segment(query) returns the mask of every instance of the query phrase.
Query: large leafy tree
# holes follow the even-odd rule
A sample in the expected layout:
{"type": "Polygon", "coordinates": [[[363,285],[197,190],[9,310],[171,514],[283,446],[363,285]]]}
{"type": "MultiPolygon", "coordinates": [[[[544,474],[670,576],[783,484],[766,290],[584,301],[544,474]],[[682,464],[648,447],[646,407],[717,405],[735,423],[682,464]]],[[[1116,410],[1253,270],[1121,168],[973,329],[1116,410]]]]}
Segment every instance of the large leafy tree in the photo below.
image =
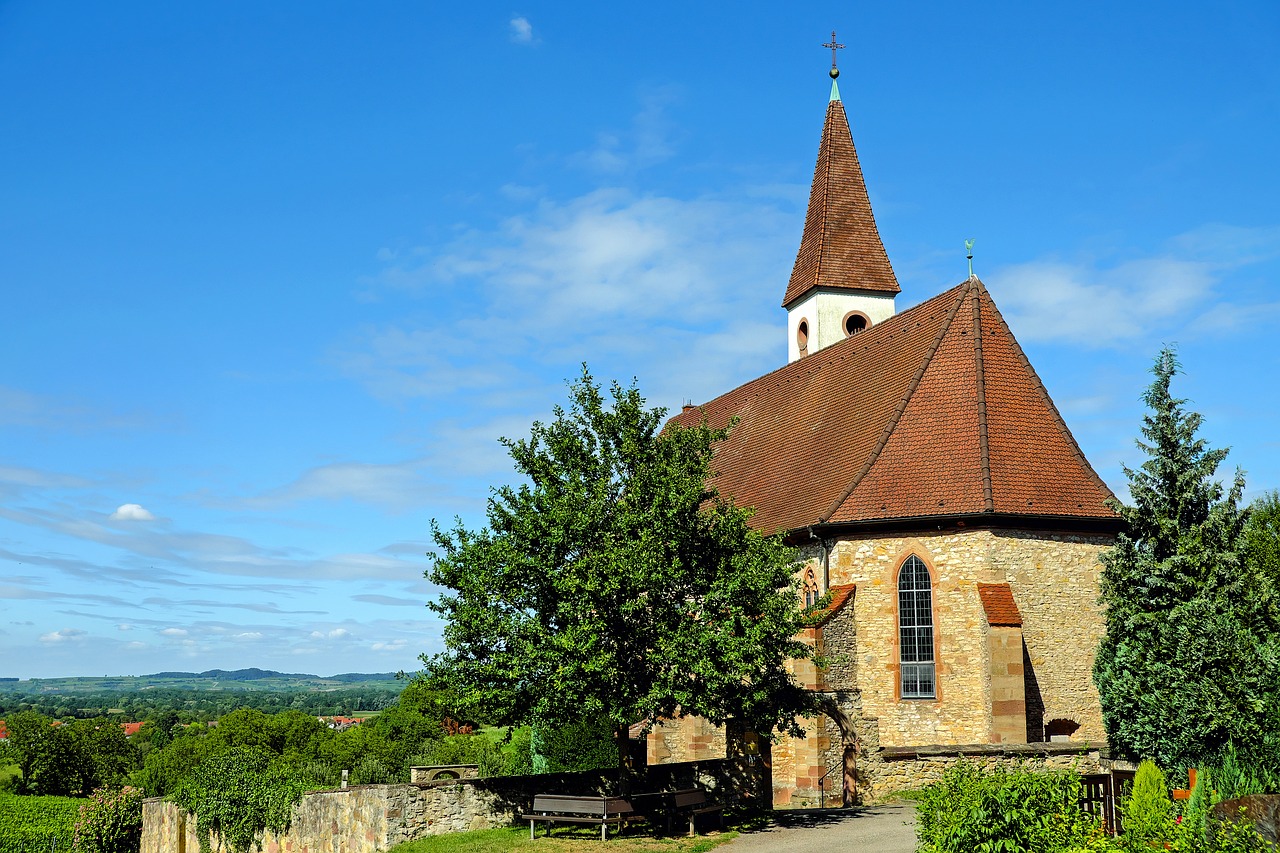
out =
{"type": "Polygon", "coordinates": [[[1238,507],[1245,483],[1239,471],[1228,487],[1215,474],[1228,453],[1197,437],[1203,419],[1171,394],[1171,382],[1180,369],[1173,349],[1164,349],[1153,366],[1154,381],[1143,396],[1148,408],[1138,445],[1148,457],[1136,471],[1125,467],[1132,504],[1112,503],[1127,524],[1115,547],[1103,556],[1102,598],[1106,608],[1106,631],[1093,669],[1102,702],[1104,723],[1111,746],[1124,755],[1153,759],[1164,767],[1184,767],[1215,758],[1229,742],[1246,751],[1263,743],[1274,723],[1265,712],[1276,685],[1277,665],[1268,635],[1276,628],[1275,607],[1251,562],[1240,559],[1241,533],[1248,515],[1238,507]]]}
{"type": "Polygon", "coordinates": [[[797,729],[794,716],[807,709],[807,697],[789,675],[786,660],[810,656],[810,649],[795,639],[802,617],[792,580],[792,553],[777,539],[750,528],[748,513],[709,485],[713,449],[728,430],[664,423],[665,410],[647,407],[637,388],[613,384],[607,395],[584,368],[581,378],[570,384],[569,408],[556,407],[551,423],[534,422],[529,439],[503,441],[526,483],[493,489],[483,530],[432,527],[437,550],[427,577],[445,590],[430,607],[446,619],[444,652],[424,659],[427,683],[448,691],[494,723],[566,726],[585,720],[607,725],[620,740],[632,723],[693,713],[721,724],[732,717],[762,732],[797,729]]]}

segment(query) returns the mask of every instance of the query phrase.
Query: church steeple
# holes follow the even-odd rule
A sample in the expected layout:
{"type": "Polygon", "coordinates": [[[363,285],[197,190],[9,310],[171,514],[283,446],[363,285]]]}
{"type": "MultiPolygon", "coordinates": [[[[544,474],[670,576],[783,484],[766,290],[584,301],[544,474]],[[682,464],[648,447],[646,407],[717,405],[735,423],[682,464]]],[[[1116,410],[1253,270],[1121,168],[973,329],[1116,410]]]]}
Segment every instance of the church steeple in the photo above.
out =
{"type": "Polygon", "coordinates": [[[900,289],[877,228],[835,77],[839,75],[833,63],[831,90],[801,243],[782,304],[789,312],[791,361],[838,341],[894,314],[893,298],[900,289]]]}

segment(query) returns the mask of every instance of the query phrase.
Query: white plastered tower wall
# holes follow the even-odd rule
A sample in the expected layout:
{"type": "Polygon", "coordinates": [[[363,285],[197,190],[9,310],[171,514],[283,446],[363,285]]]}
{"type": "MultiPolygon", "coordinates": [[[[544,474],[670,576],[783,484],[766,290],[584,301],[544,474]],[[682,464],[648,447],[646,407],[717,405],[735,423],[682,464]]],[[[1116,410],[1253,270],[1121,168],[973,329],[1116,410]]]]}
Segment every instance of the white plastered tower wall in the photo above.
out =
{"type": "Polygon", "coordinates": [[[866,318],[868,328],[895,315],[895,294],[872,291],[841,290],[816,288],[788,308],[788,364],[808,354],[812,354],[847,337],[845,322],[850,313],[860,314],[866,318]],[[800,345],[800,326],[803,321],[807,327],[807,349],[802,351],[800,345]]]}

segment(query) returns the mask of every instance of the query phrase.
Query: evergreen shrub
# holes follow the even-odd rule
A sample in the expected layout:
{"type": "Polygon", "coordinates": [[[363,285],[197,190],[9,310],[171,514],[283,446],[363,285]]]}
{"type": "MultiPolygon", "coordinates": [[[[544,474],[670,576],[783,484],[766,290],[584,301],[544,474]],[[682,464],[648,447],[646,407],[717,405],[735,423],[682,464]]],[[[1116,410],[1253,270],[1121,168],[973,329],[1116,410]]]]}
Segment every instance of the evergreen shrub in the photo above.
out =
{"type": "Polygon", "coordinates": [[[1013,770],[984,770],[975,763],[961,760],[947,769],[941,781],[928,786],[916,793],[918,849],[924,853],[1018,853],[1023,850],[1044,853],[1085,849],[1107,849],[1094,846],[1104,834],[1096,819],[1080,807],[1083,786],[1079,774],[1069,770],[1048,770],[1032,763],[1013,770]]]}

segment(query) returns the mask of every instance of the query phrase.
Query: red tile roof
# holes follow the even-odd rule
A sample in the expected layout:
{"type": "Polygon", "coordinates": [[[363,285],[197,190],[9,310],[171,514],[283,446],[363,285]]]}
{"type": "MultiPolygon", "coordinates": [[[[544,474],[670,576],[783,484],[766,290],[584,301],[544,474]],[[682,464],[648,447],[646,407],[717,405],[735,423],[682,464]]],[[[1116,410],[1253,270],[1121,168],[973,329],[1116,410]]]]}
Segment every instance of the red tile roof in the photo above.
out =
{"type": "Polygon", "coordinates": [[[138,733],[144,724],[143,722],[127,722],[120,724],[124,731],[125,737],[130,737],[138,733]]]}
{"type": "Polygon", "coordinates": [[[978,583],[978,590],[986,616],[989,625],[995,627],[1021,627],[1022,619],[1013,596],[1009,583],[989,584],[978,583]]]}
{"type": "Polygon", "coordinates": [[[715,454],[713,485],[739,505],[756,508],[753,525],[767,531],[799,529],[815,524],[979,514],[1115,519],[1103,502],[1113,495],[1089,465],[980,280],[972,278],[926,302],[677,416],[675,421],[691,425],[705,415],[711,425],[721,427],[736,415],[741,420],[715,454]]]}
{"type": "Polygon", "coordinates": [[[0,740],[7,739],[7,729],[4,721],[0,719],[0,740]]]}
{"type": "Polygon", "coordinates": [[[819,627],[826,624],[854,595],[856,588],[856,584],[830,586],[831,600],[827,605],[810,616],[808,622],[809,627],[819,627]]]}
{"type": "Polygon", "coordinates": [[[828,105],[801,243],[783,301],[784,308],[817,287],[898,293],[900,289],[877,229],[857,154],[842,103],[836,98],[828,105]]]}

